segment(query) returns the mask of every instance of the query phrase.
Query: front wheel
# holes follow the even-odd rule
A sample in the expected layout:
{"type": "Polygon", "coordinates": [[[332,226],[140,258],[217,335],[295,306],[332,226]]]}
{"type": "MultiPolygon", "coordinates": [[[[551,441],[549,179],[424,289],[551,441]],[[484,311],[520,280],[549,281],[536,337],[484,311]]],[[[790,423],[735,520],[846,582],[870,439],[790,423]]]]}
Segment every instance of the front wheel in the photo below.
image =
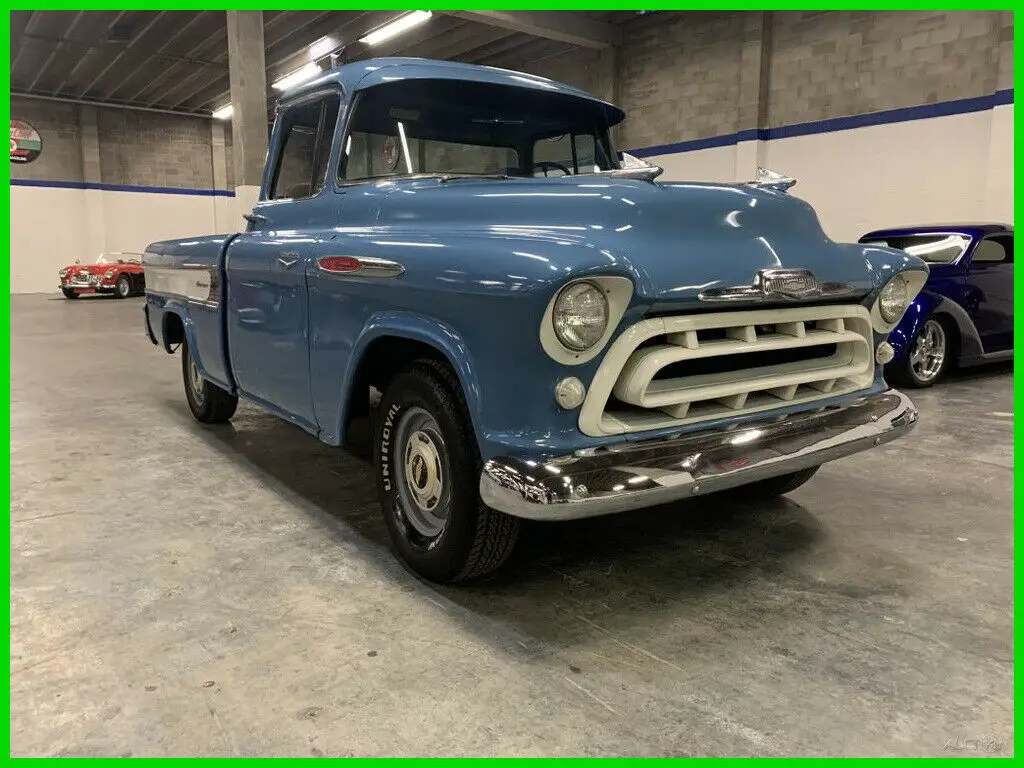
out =
{"type": "Polygon", "coordinates": [[[374,450],[382,512],[397,554],[417,573],[438,583],[470,580],[497,569],[511,553],[520,528],[520,520],[482,505],[479,495],[479,476],[481,463],[459,383],[449,368],[433,361],[422,361],[392,380],[385,392],[375,419],[374,450]]]}
{"type": "Polygon", "coordinates": [[[750,502],[760,502],[767,501],[795,490],[810,480],[820,469],[820,465],[806,469],[769,478],[733,488],[722,492],[722,494],[739,501],[750,502]]]}
{"type": "Polygon", "coordinates": [[[202,377],[195,363],[187,343],[182,346],[182,362],[184,385],[187,401],[193,416],[202,423],[226,423],[234,414],[238,404],[238,398],[202,377]]]}
{"type": "Polygon", "coordinates": [[[952,355],[950,332],[944,323],[932,316],[921,326],[910,345],[910,350],[903,363],[887,373],[900,384],[916,388],[926,388],[936,383],[948,368],[952,355]]]}

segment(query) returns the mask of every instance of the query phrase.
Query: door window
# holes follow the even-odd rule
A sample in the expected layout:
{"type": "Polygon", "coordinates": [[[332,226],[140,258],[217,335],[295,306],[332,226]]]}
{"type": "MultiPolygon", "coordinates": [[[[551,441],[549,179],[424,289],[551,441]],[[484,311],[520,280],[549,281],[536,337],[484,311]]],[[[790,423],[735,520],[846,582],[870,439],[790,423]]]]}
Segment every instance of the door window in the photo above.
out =
{"type": "Polygon", "coordinates": [[[1012,239],[1004,237],[987,238],[978,244],[972,259],[972,263],[1001,263],[1005,262],[1012,263],[1012,239]]]}
{"type": "Polygon", "coordinates": [[[332,141],[340,105],[339,97],[335,94],[290,108],[281,118],[283,137],[269,199],[298,199],[316,196],[323,188],[332,141]]]}
{"type": "Polygon", "coordinates": [[[534,143],[533,148],[534,176],[557,175],[562,167],[572,175],[598,172],[600,168],[597,162],[595,137],[591,134],[567,134],[539,140],[534,143]]]}

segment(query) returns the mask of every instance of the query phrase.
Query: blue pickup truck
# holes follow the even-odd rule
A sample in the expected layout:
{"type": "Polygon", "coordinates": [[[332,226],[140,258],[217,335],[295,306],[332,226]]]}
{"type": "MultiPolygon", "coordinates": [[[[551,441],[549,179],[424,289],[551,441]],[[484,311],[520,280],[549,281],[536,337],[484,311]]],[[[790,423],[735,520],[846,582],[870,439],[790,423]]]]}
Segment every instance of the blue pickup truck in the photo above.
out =
{"type": "Polygon", "coordinates": [[[337,447],[354,418],[372,417],[374,461],[383,514],[400,558],[428,579],[446,582],[476,578],[498,567],[512,550],[522,519],[563,520],[612,513],[720,491],[757,500],[788,492],[807,481],[821,464],[896,438],[913,427],[918,413],[905,395],[886,386],[881,369],[894,353],[885,339],[927,278],[927,265],[913,255],[878,245],[833,243],[824,233],[812,208],[786,191],[793,181],[766,171],[746,184],[658,183],[659,169],[613,149],[609,130],[626,117],[620,109],[575,88],[535,76],[479,66],[414,59],[378,59],[343,65],[284,94],[277,111],[260,197],[242,233],[154,243],[146,250],[146,332],[167,353],[181,349],[185,395],[199,422],[225,422],[243,397],[337,447]]]}

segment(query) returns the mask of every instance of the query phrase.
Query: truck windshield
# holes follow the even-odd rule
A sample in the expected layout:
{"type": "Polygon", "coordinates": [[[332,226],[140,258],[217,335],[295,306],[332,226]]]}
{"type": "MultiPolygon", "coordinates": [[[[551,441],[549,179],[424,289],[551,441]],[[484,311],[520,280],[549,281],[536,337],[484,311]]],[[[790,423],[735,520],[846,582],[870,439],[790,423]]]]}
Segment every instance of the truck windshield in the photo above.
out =
{"type": "Polygon", "coordinates": [[[592,173],[619,168],[609,141],[606,122],[599,106],[581,98],[523,88],[445,80],[408,80],[376,86],[361,92],[354,104],[337,173],[340,181],[418,174],[541,177],[592,173]]]}

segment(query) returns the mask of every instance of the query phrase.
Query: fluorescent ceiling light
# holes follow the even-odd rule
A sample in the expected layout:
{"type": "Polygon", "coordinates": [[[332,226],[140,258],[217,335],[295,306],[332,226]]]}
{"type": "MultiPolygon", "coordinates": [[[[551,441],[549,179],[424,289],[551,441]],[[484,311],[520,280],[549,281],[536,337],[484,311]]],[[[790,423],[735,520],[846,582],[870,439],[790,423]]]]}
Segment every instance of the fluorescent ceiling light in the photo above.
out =
{"type": "Polygon", "coordinates": [[[273,89],[285,91],[320,74],[321,70],[315,62],[311,62],[301,68],[281,78],[272,84],[273,89]]]}
{"type": "Polygon", "coordinates": [[[213,119],[226,120],[232,116],[233,111],[233,107],[230,103],[216,110],[212,114],[213,119]]]}
{"type": "Polygon", "coordinates": [[[432,11],[414,11],[393,21],[359,39],[359,42],[369,45],[374,45],[391,38],[429,20],[432,16],[432,11]]]}
{"type": "Polygon", "coordinates": [[[338,43],[334,38],[327,36],[319,40],[311,45],[308,52],[309,59],[315,61],[330,53],[338,47],[338,43]]]}

